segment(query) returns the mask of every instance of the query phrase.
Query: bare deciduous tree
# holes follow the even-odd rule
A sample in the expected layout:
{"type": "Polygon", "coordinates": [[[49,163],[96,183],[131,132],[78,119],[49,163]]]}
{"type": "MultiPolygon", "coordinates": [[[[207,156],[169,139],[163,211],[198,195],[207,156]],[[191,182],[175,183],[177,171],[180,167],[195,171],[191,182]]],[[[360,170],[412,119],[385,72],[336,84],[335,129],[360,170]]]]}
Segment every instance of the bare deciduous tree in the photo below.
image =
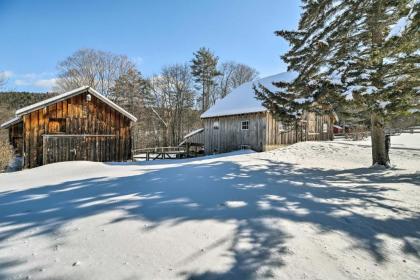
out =
{"type": "Polygon", "coordinates": [[[160,124],[161,135],[162,141],[162,145],[178,145],[182,138],[187,133],[199,123],[198,113],[193,109],[194,103],[193,76],[191,74],[189,64],[176,64],[162,68],[162,73],[158,76],[154,76],[150,81],[150,88],[155,101],[153,106],[158,116],[157,120],[160,124]]]}
{"type": "Polygon", "coordinates": [[[218,70],[220,74],[216,79],[215,86],[211,96],[212,98],[213,104],[217,99],[225,97],[230,91],[244,83],[251,81],[257,78],[258,72],[253,68],[244,64],[239,63],[231,61],[221,64],[218,70]]]}
{"type": "Polygon", "coordinates": [[[90,49],[81,49],[58,64],[58,68],[59,72],[56,90],[60,92],[68,91],[78,87],[86,85],[94,88],[106,96],[111,96],[111,89],[114,85],[116,80],[121,76],[128,73],[129,70],[135,69],[135,64],[129,60],[127,56],[115,54],[98,50],[90,49]]]}
{"type": "Polygon", "coordinates": [[[231,77],[232,83],[232,88],[235,88],[247,82],[254,80],[258,77],[258,73],[259,74],[257,70],[247,65],[233,62],[234,68],[234,70],[231,77]]]}

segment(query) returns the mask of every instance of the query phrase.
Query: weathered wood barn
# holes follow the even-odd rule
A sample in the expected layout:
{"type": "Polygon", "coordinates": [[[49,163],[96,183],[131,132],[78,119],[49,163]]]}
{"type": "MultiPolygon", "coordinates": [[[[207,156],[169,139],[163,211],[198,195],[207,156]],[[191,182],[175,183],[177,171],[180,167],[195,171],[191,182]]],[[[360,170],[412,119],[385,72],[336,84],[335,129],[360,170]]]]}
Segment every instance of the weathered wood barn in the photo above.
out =
{"type": "Polygon", "coordinates": [[[276,119],[255,97],[255,93],[253,89],[253,85],[261,84],[271,90],[276,90],[272,83],[280,81],[289,81],[294,78],[295,74],[290,72],[286,72],[244,84],[235,89],[223,99],[217,101],[215,105],[201,115],[204,127],[203,133],[205,154],[226,152],[248,148],[257,151],[266,151],[284,145],[291,144],[302,141],[310,141],[329,140],[333,139],[332,125],[334,121],[334,116],[326,115],[318,115],[314,113],[306,113],[300,122],[292,126],[285,126],[281,121],[276,119]]]}
{"type": "Polygon", "coordinates": [[[90,87],[84,86],[23,108],[16,111],[16,117],[0,126],[9,130],[9,139],[17,154],[23,156],[23,168],[30,168],[54,162],[77,160],[103,161],[124,161],[131,158],[131,125],[138,119],[125,110],[90,87]]]}

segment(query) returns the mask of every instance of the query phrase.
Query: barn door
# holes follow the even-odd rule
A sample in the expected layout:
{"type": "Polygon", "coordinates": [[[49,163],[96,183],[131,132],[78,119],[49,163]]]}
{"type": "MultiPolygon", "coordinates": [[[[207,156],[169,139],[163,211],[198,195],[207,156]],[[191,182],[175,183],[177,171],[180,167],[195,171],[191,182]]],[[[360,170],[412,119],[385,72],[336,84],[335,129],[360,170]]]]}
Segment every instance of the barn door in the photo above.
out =
{"type": "Polygon", "coordinates": [[[104,161],[116,160],[117,153],[113,150],[116,145],[116,139],[114,136],[94,135],[87,136],[83,135],[44,135],[43,142],[43,164],[46,164],[65,161],[84,160],[105,162],[104,161]]]}
{"type": "Polygon", "coordinates": [[[80,138],[62,136],[48,135],[44,135],[43,142],[43,164],[47,164],[52,163],[66,161],[78,160],[82,160],[80,150],[80,138]]]}

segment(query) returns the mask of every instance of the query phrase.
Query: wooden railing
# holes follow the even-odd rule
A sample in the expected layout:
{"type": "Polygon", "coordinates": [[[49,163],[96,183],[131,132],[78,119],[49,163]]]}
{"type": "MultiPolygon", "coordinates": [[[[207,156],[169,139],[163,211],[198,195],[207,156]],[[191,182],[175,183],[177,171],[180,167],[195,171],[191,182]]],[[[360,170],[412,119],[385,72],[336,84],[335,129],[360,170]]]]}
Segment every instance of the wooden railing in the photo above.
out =
{"type": "Polygon", "coordinates": [[[149,153],[154,153],[173,152],[180,152],[180,151],[184,152],[186,148],[182,147],[152,147],[154,148],[150,148],[134,149],[132,150],[133,154],[143,154],[148,152],[149,153]]]}
{"type": "Polygon", "coordinates": [[[156,147],[152,148],[132,149],[132,155],[133,161],[137,158],[142,158],[146,160],[147,161],[151,159],[153,160],[158,159],[171,159],[180,158],[186,156],[188,154],[185,148],[183,147],[156,147]],[[155,157],[151,158],[151,156],[152,155],[155,157]]]}

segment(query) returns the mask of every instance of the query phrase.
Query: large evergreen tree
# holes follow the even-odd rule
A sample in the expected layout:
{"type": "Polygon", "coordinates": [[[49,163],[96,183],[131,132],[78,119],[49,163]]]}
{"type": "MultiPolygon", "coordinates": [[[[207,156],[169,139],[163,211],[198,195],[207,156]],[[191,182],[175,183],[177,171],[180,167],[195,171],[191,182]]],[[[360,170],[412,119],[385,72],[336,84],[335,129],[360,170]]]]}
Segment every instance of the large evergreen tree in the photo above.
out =
{"type": "Polygon", "coordinates": [[[213,54],[209,49],[202,47],[198,51],[194,53],[194,58],[193,58],[191,67],[192,73],[195,78],[195,82],[199,84],[202,92],[201,100],[202,112],[208,109],[210,105],[210,93],[214,84],[214,78],[220,74],[217,70],[218,57],[213,54]]]}
{"type": "Polygon", "coordinates": [[[414,103],[419,86],[419,12],[420,0],[354,0],[350,1],[340,0],[303,0],[303,11],[297,31],[280,31],[276,34],[288,40],[292,49],[282,57],[289,65],[289,70],[297,72],[297,78],[290,83],[278,83],[279,92],[271,92],[261,86],[257,90],[257,94],[268,108],[280,116],[292,119],[298,118],[304,110],[316,110],[329,111],[348,102],[357,104],[368,112],[371,118],[372,150],[372,164],[389,165],[389,158],[385,139],[384,126],[386,120],[408,111],[414,103]]]}
{"type": "Polygon", "coordinates": [[[148,91],[147,82],[142,76],[140,72],[134,69],[129,69],[126,73],[122,74],[115,82],[114,86],[110,89],[110,98],[118,104],[122,106],[130,112],[138,115],[146,105],[150,102],[151,96],[150,92],[148,91]]]}

